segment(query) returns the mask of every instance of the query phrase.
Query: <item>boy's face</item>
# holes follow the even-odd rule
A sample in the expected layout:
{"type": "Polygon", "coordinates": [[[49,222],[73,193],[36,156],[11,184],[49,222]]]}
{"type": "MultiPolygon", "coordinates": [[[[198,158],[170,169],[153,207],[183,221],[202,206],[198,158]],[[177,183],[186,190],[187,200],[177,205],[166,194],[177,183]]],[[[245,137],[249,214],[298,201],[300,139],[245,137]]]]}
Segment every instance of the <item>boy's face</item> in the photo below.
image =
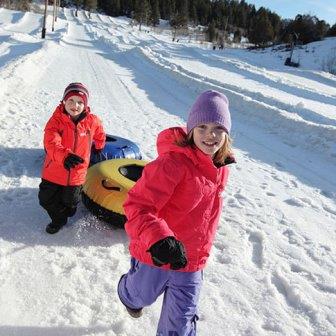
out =
{"type": "Polygon", "coordinates": [[[84,110],[85,106],[84,101],[80,96],[74,95],[72,96],[71,96],[65,101],[64,102],[65,109],[68,114],[73,118],[75,118],[79,116],[84,110]]]}
{"type": "Polygon", "coordinates": [[[221,126],[214,123],[207,123],[199,125],[193,129],[193,137],[195,145],[203,152],[213,157],[218,150],[223,146],[226,138],[226,133],[225,129],[221,126]]]}

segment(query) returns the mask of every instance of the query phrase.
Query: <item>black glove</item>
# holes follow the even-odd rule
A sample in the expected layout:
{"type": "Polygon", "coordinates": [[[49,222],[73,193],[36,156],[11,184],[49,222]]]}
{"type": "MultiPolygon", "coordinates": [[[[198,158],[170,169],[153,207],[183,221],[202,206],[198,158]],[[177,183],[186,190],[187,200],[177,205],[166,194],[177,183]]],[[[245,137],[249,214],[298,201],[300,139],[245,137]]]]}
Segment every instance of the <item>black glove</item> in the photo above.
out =
{"type": "Polygon", "coordinates": [[[99,149],[95,149],[97,148],[94,146],[92,146],[92,153],[96,160],[101,161],[102,161],[107,159],[104,154],[103,152],[103,148],[99,149]]]}
{"type": "Polygon", "coordinates": [[[84,162],[84,160],[79,156],[75,154],[70,153],[65,159],[63,164],[65,169],[70,170],[72,168],[73,168],[79,164],[84,162]]]}
{"type": "Polygon", "coordinates": [[[92,148],[93,153],[96,155],[100,155],[102,153],[103,149],[104,148],[98,149],[93,145],[92,148]]]}
{"type": "Polygon", "coordinates": [[[163,239],[153,244],[148,250],[151,254],[152,260],[155,266],[161,267],[166,264],[170,263],[170,269],[177,270],[181,268],[184,268],[187,264],[186,254],[185,249],[182,243],[174,238],[170,236],[163,239]]]}

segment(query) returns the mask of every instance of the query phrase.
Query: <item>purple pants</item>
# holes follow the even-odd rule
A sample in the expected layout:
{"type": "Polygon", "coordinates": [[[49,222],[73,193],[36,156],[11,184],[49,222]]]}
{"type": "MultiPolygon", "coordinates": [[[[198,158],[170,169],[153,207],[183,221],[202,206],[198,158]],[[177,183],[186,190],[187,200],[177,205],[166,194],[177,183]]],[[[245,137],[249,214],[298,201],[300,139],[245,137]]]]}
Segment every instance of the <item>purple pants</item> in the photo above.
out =
{"type": "Polygon", "coordinates": [[[131,308],[136,309],[151,305],[164,292],[164,298],[156,336],[196,336],[197,307],[202,281],[202,271],[192,272],[179,272],[171,270],[165,270],[142,263],[132,257],[130,271],[121,277],[118,286],[118,295],[123,304],[131,308]]]}

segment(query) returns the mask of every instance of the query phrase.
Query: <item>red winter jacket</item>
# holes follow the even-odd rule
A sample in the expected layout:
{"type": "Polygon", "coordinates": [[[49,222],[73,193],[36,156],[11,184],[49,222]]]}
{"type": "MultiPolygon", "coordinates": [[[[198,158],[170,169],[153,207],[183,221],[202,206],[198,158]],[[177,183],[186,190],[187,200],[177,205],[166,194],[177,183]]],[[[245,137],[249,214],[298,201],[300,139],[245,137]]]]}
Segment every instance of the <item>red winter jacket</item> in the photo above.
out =
{"type": "MultiPolygon", "coordinates": [[[[130,254],[143,263],[153,265],[150,254],[147,250],[154,243],[168,236],[173,236],[178,240],[182,241],[186,249],[188,265],[179,271],[192,272],[204,269],[214,238],[222,207],[222,193],[226,184],[229,172],[227,165],[220,168],[215,167],[210,157],[198,149],[176,146],[175,141],[180,138],[186,136],[185,131],[179,127],[168,129],[160,133],[157,140],[158,158],[147,165],[144,169],[142,176],[130,191],[124,206],[126,216],[128,220],[124,227],[130,239],[130,254]]],[[[169,270],[169,264],[162,267],[169,270]]]]}
{"type": "Polygon", "coordinates": [[[87,107],[86,116],[76,124],[72,120],[69,114],[65,112],[63,104],[60,104],[56,109],[46,125],[44,136],[44,146],[46,155],[42,171],[42,178],[51,182],[65,186],[70,185],[74,186],[83,184],[85,180],[87,169],[89,164],[91,147],[92,141],[94,140],[96,149],[104,148],[106,136],[99,118],[95,115],[90,113],[89,107],[87,107]],[[77,165],[69,171],[64,168],[63,163],[69,153],[73,153],[83,158],[85,162],[77,165]]]}

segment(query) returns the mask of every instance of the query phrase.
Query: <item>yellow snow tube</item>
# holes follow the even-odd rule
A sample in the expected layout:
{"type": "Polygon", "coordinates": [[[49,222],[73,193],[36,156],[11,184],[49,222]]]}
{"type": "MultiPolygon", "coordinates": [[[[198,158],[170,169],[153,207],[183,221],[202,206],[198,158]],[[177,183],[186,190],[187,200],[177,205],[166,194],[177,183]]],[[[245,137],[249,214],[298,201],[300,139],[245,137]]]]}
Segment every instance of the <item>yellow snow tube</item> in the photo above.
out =
{"type": "Polygon", "coordinates": [[[143,160],[129,159],[113,159],[100,162],[90,167],[87,174],[86,180],[83,186],[82,199],[85,206],[96,216],[100,219],[116,227],[123,228],[126,220],[123,208],[123,204],[126,199],[127,193],[134,185],[137,180],[141,177],[142,171],[147,162],[143,160]]]}

